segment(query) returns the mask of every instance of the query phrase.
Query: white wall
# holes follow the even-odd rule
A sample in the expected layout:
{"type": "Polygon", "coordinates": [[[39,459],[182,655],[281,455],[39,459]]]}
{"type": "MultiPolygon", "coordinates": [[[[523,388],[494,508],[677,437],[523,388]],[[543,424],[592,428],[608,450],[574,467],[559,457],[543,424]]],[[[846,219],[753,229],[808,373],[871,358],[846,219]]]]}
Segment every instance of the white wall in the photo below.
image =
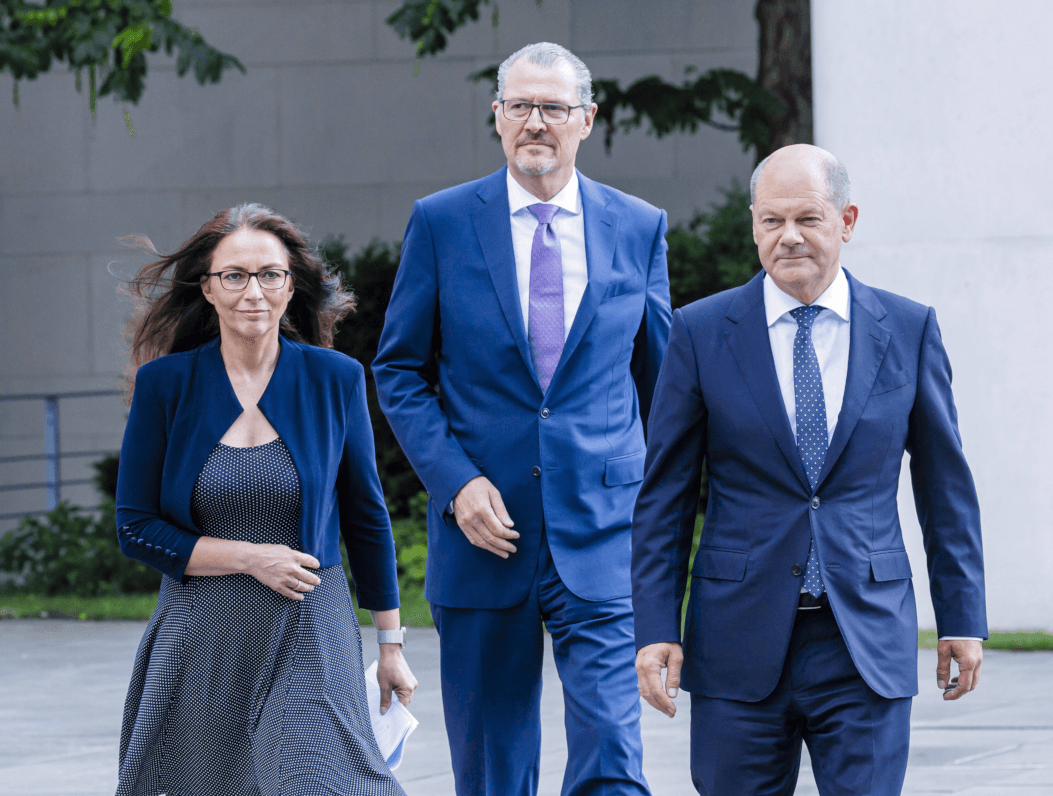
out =
{"type": "MultiPolygon", "coordinates": [[[[20,85],[21,106],[11,105],[11,77],[0,74],[0,318],[0,394],[112,388],[124,366],[120,329],[129,307],[117,297],[118,275],[129,275],[144,261],[120,247],[119,236],[146,233],[162,250],[175,248],[215,212],[243,201],[263,201],[309,228],[317,238],[343,232],[353,252],[373,238],[400,240],[414,199],[445,187],[485,175],[504,163],[500,148],[483,124],[491,102],[490,87],[466,81],[467,74],[498,62],[524,44],[545,39],[565,44],[583,58],[596,76],[632,81],[651,74],[680,81],[686,65],[736,68],[754,75],[758,56],[754,0],[559,0],[502,2],[496,31],[484,6],[482,19],[455,33],[445,54],[425,60],[414,77],[414,46],[396,37],[384,21],[400,4],[395,0],[176,0],[176,17],[199,30],[211,44],[242,59],[248,74],[228,72],[220,84],[201,88],[191,77],[176,78],[172,58],[152,57],[143,101],[130,109],[137,136],[129,138],[120,105],[101,99],[96,119],[89,118],[87,94],[75,94],[73,76],[61,70],[20,85]]],[[[578,157],[582,172],[667,208],[674,223],[715,202],[733,177],[745,184],[753,162],[733,134],[705,128],[698,135],[655,139],[642,132],[616,137],[612,156],[605,156],[600,133],[584,143],[578,157]]],[[[68,449],[116,448],[125,422],[123,404],[115,399],[62,405],[63,445],[68,449]]],[[[0,404],[0,456],[43,452],[42,406],[0,404]]],[[[0,484],[44,479],[43,463],[0,465],[0,484]]],[[[40,507],[41,494],[0,492],[0,514],[40,507]]],[[[88,476],[88,460],[66,462],[68,477],[88,476]]],[[[96,502],[90,486],[67,493],[81,505],[96,502]]]]}
{"type": "MultiPolygon", "coordinates": [[[[855,237],[843,251],[842,263],[863,281],[935,306],[954,371],[954,390],[964,444],[982,504],[990,627],[1053,629],[1053,423],[1049,422],[1053,389],[1053,346],[1048,315],[1053,304],[1053,219],[1050,132],[1053,127],[1053,68],[1048,31],[1053,27],[1053,4],[1040,0],[994,3],[983,0],[859,0],[850,3],[812,0],[815,142],[835,153],[847,165],[861,213],[855,237]]],[[[919,595],[921,625],[934,628],[920,537],[907,477],[901,487],[900,506],[919,595]]]]}

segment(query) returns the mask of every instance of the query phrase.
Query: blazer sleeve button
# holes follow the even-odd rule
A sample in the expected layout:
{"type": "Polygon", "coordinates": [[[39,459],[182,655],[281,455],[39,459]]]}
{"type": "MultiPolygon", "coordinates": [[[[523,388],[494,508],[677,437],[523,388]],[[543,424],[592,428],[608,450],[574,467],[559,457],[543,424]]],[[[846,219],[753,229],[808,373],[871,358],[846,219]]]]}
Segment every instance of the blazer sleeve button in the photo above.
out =
{"type": "Polygon", "coordinates": [[[540,477],[541,473],[541,470],[539,466],[534,466],[532,469],[532,473],[534,477],[540,477]]]}
{"type": "Polygon", "coordinates": [[[791,573],[795,576],[799,576],[803,574],[803,570],[801,566],[795,563],[791,568],[791,573]]]}

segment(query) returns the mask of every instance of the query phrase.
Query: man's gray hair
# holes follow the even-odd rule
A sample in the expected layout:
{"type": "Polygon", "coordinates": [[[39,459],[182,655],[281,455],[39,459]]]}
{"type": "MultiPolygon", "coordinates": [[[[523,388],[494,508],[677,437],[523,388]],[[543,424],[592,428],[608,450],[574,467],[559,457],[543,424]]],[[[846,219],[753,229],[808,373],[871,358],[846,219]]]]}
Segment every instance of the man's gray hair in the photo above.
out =
{"type": "Polygon", "coordinates": [[[498,101],[502,101],[508,71],[515,62],[524,57],[531,63],[544,67],[549,67],[561,60],[566,61],[574,71],[579,99],[579,103],[588,106],[592,104],[593,97],[591,72],[581,60],[567,49],[557,44],[546,42],[541,42],[525,46],[508,57],[500,66],[498,70],[496,97],[498,101]]]}
{"type": "MultiPolygon", "coordinates": [[[[837,211],[843,211],[850,201],[850,184],[847,169],[837,158],[831,155],[823,160],[822,165],[823,173],[828,199],[837,211]]],[[[750,192],[751,204],[756,204],[756,188],[764,168],[771,156],[771,154],[760,162],[753,172],[750,181],[750,192]]]]}

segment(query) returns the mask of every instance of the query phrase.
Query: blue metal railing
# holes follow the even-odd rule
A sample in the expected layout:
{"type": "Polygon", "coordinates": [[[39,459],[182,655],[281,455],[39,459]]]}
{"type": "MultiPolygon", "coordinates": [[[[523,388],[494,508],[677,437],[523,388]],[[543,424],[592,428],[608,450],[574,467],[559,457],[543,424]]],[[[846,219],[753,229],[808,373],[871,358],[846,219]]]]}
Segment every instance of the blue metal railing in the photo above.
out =
{"type": "Polygon", "coordinates": [[[13,401],[43,401],[45,414],[45,453],[10,456],[0,456],[0,464],[39,461],[43,460],[47,462],[46,481],[0,485],[0,492],[36,490],[44,489],[45,493],[45,508],[41,510],[0,514],[0,521],[16,519],[26,516],[43,515],[56,508],[61,499],[62,487],[93,483],[91,478],[61,480],[61,459],[92,457],[97,458],[116,452],[109,450],[79,451],[67,452],[61,451],[59,416],[59,400],[118,396],[123,392],[119,390],[99,390],[58,393],[0,395],[0,402],[13,401]]]}

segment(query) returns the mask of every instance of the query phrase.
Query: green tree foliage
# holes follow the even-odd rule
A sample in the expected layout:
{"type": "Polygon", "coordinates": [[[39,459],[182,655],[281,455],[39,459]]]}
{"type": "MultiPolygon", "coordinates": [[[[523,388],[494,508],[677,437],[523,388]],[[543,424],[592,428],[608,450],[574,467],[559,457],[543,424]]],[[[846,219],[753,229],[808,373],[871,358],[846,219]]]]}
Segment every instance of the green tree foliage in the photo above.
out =
{"type": "Polygon", "coordinates": [[[90,109],[94,114],[97,98],[111,94],[120,100],[137,104],[144,91],[147,68],[146,54],[164,50],[169,56],[177,53],[176,70],[180,77],[192,70],[200,85],[219,82],[225,70],[235,68],[244,73],[244,66],[234,56],[220,52],[206,43],[200,34],[173,20],[171,0],[45,0],[44,4],[15,0],[0,0],[0,71],[10,72],[15,80],[14,102],[18,102],[18,80],[31,80],[50,70],[55,63],[65,63],[76,76],[77,89],[81,89],[81,74],[87,71],[90,109]]]}

